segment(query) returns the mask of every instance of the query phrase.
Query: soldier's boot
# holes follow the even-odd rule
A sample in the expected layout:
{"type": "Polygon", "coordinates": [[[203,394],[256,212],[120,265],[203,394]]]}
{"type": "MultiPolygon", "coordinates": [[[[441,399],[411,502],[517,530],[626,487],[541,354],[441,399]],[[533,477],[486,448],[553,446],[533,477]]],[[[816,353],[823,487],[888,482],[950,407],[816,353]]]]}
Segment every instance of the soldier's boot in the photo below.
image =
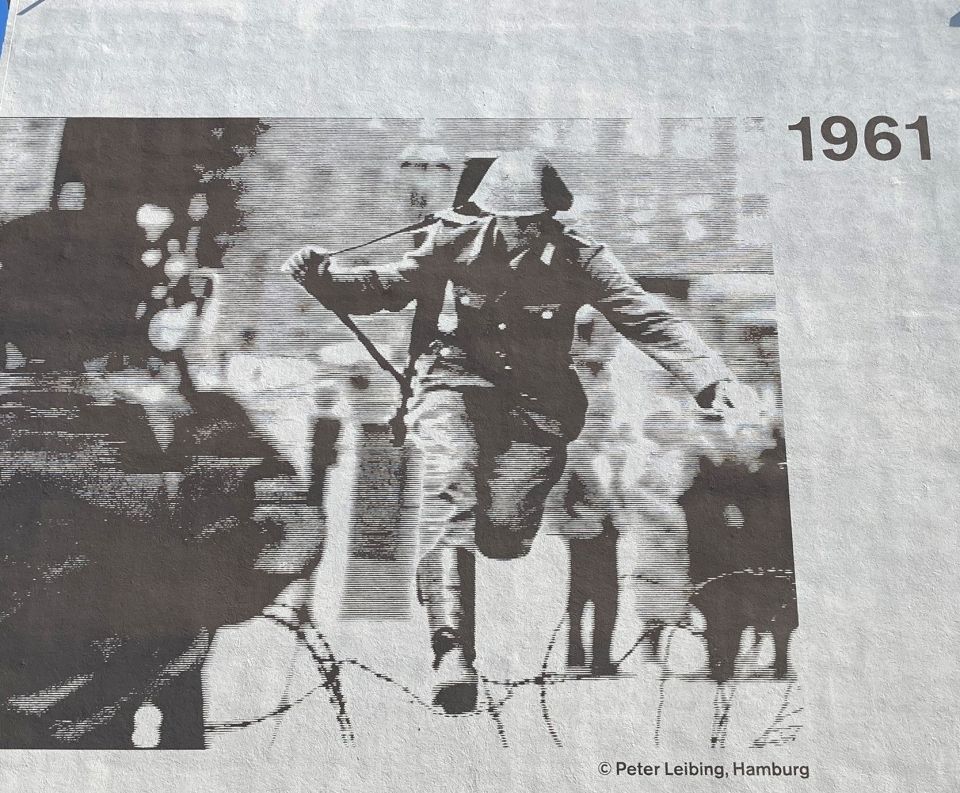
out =
{"type": "Polygon", "coordinates": [[[478,694],[478,676],[474,667],[475,657],[475,558],[473,552],[462,548],[441,545],[425,556],[417,569],[418,597],[426,610],[434,658],[433,704],[449,714],[465,713],[476,709],[478,694]]]}

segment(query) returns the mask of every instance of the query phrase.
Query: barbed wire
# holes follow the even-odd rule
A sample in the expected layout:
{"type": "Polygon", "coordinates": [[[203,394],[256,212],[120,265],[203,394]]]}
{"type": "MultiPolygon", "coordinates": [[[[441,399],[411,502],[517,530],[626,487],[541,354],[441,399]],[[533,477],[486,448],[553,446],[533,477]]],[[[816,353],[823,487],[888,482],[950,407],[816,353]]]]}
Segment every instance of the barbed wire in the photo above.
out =
{"type": "MultiPolygon", "coordinates": [[[[271,612],[262,616],[294,634],[298,645],[306,648],[320,676],[320,682],[302,694],[288,701],[293,665],[288,673],[280,705],[264,714],[248,719],[208,723],[205,729],[208,734],[235,732],[282,717],[324,691],[334,711],[340,739],[345,745],[354,743],[355,737],[341,682],[342,669],[350,667],[398,689],[408,702],[437,716],[448,719],[488,717],[493,721],[501,747],[509,747],[509,741],[502,718],[502,709],[518,690],[530,686],[537,687],[540,714],[552,742],[561,748],[564,744],[549,708],[548,691],[550,687],[594,678],[590,672],[548,672],[554,650],[564,625],[569,625],[569,615],[564,615],[553,628],[538,674],[520,679],[497,679],[479,675],[485,705],[471,712],[450,714],[422,697],[408,685],[356,658],[337,658],[323,633],[302,613],[306,623],[271,612]],[[506,689],[499,698],[492,691],[497,688],[506,689]]],[[[794,693],[800,687],[792,680],[784,692],[779,710],[773,721],[751,745],[755,747],[788,743],[796,738],[802,725],[796,723],[784,724],[804,711],[802,707],[791,707],[794,693]]],[[[723,747],[736,681],[718,682],[715,696],[712,746],[723,747]]],[[[658,681],[658,700],[655,715],[654,742],[658,747],[661,741],[666,682],[670,679],[684,676],[671,672],[668,661],[674,633],[670,631],[665,640],[658,681]]],[[[691,592],[696,593],[709,584],[736,575],[771,575],[792,579],[794,571],[780,568],[748,568],[714,576],[699,583],[691,592]]],[[[656,635],[663,626],[657,625],[642,631],[615,665],[619,667],[646,641],[656,635]]],[[[700,635],[688,622],[678,626],[700,635]]],[[[617,678],[628,679],[638,677],[633,674],[618,674],[617,678]]]]}

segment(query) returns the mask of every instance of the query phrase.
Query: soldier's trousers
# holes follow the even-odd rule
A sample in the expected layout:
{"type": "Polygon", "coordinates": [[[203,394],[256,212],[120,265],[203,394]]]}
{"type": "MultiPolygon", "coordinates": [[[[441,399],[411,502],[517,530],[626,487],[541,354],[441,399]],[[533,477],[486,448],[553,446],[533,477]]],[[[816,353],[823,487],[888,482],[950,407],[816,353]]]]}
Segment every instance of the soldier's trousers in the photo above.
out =
{"type": "Polygon", "coordinates": [[[511,559],[526,555],[540,526],[547,496],[564,471],[568,436],[562,433],[557,422],[493,388],[440,386],[421,390],[410,416],[413,437],[421,452],[420,557],[417,574],[418,598],[425,608],[436,666],[449,648],[460,645],[469,664],[475,659],[475,551],[496,559],[511,559]]]}
{"type": "Polygon", "coordinates": [[[540,526],[547,496],[562,474],[565,464],[568,439],[557,422],[495,388],[473,387],[434,387],[420,394],[410,416],[413,438],[421,453],[423,477],[421,490],[420,537],[421,558],[440,545],[476,550],[490,558],[509,559],[526,555],[540,526]]]}

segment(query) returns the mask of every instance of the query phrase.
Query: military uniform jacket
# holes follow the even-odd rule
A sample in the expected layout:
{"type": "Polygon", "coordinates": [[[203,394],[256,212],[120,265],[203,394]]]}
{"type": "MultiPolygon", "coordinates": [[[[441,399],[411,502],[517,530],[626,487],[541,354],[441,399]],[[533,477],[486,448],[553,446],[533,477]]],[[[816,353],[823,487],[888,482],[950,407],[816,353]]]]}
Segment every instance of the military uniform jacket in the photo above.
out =
{"type": "Polygon", "coordinates": [[[608,248],[575,233],[554,219],[539,220],[524,228],[516,221],[486,214],[476,217],[448,214],[431,227],[422,245],[391,266],[360,269],[330,264],[316,296],[330,308],[345,313],[370,313],[381,310],[400,310],[413,300],[418,301],[410,356],[430,355],[418,367],[421,377],[452,387],[498,387],[546,414],[560,417],[573,437],[579,432],[587,404],[570,358],[577,310],[590,303],[623,335],[670,372],[694,395],[720,380],[733,378],[723,363],[692,328],[672,315],[658,297],[648,294],[630,276],[608,248]],[[456,329],[446,334],[437,326],[449,282],[455,299],[456,329]]]}

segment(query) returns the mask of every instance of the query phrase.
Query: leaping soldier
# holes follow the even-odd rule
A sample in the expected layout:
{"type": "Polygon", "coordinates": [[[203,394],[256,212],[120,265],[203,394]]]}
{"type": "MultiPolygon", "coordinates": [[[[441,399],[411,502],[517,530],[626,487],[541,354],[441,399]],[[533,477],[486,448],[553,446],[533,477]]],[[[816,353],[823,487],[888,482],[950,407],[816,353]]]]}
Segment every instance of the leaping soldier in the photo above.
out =
{"type": "Polygon", "coordinates": [[[422,457],[418,594],[427,616],[434,659],[434,704],[451,714],[475,710],[478,692],[474,622],[475,553],[494,559],[513,559],[527,555],[541,522],[547,495],[563,473],[567,446],[582,430],[587,402],[570,358],[577,310],[591,303],[623,335],[675,376],[702,406],[720,416],[735,407],[752,407],[757,396],[734,376],[691,326],[671,315],[660,299],[645,292],[606,246],[576,234],[554,217],[572,206],[573,197],[553,167],[539,154],[511,153],[484,164],[487,170],[463,203],[428,226],[425,242],[389,267],[349,268],[319,247],[307,246],[286,263],[297,282],[318,300],[339,314],[396,311],[418,301],[410,350],[413,403],[406,421],[422,457]],[[444,303],[450,285],[456,308],[444,303]]]}

